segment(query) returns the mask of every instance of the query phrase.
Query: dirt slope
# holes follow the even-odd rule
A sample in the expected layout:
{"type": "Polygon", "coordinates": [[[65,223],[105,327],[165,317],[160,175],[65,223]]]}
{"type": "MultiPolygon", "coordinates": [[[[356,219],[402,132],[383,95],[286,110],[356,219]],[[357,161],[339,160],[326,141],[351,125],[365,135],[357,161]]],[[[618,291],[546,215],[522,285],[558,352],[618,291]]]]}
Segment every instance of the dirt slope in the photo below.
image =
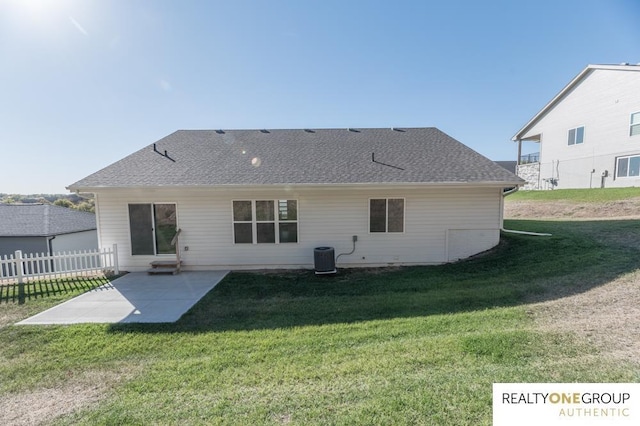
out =
{"type": "MultiPolygon", "coordinates": [[[[530,313],[540,328],[561,332],[572,331],[588,342],[596,345],[604,356],[610,357],[640,364],[640,284],[640,269],[584,293],[531,305],[530,313]]],[[[507,198],[505,202],[505,218],[520,219],[587,220],[592,219],[609,220],[640,219],[640,198],[596,203],[580,203],[564,201],[511,201],[507,198]]],[[[640,241],[625,241],[622,235],[613,235],[622,245],[640,249],[640,241]]]]}
{"type": "Polygon", "coordinates": [[[529,218],[580,219],[607,218],[640,218],[640,198],[634,198],[630,199],[597,203],[580,203],[564,201],[510,201],[508,197],[505,200],[505,218],[520,219],[529,218]]]}

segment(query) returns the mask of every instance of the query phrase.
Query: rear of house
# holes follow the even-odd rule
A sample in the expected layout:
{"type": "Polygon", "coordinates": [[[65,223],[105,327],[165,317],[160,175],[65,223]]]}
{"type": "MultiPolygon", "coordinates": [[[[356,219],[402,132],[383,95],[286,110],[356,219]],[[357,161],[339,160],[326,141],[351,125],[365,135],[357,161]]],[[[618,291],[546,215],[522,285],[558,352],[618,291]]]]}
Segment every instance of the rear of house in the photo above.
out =
{"type": "Polygon", "coordinates": [[[339,129],[179,131],[70,186],[72,190],[95,193],[99,240],[102,247],[118,244],[121,269],[134,271],[146,269],[152,261],[174,258],[178,249],[185,269],[313,268],[315,247],[334,246],[340,267],[394,265],[437,264],[464,258],[489,249],[498,243],[502,223],[503,189],[523,183],[516,176],[436,129],[413,129],[339,129]],[[171,244],[177,229],[181,229],[176,247],[171,244]]]}

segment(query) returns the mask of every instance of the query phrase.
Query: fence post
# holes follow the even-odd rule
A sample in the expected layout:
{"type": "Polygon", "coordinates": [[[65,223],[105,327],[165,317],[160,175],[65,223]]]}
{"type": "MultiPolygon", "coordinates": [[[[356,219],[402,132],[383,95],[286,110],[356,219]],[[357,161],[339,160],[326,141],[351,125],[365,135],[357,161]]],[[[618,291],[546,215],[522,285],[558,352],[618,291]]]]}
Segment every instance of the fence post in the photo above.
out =
{"type": "Polygon", "coordinates": [[[119,274],[118,251],[117,253],[117,244],[113,244],[113,252],[112,257],[113,255],[113,260],[114,274],[117,275],[119,274]]]}
{"type": "Polygon", "coordinates": [[[23,255],[21,250],[17,250],[16,252],[15,250],[16,273],[19,285],[24,283],[23,266],[23,255]]]}

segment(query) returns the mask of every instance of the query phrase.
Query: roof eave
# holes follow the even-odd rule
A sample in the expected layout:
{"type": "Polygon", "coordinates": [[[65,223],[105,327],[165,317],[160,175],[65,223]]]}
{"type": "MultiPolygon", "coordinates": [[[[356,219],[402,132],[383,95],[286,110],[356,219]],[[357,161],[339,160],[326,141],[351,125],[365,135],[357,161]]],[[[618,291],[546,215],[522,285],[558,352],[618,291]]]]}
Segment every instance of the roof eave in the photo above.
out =
{"type": "Polygon", "coordinates": [[[176,185],[154,186],[93,186],[70,188],[67,189],[83,192],[94,193],[103,191],[124,190],[172,189],[244,189],[263,188],[268,189],[280,187],[325,188],[374,187],[467,187],[492,187],[521,186],[526,183],[523,179],[516,180],[492,181],[482,181],[462,182],[458,181],[442,182],[376,182],[354,183],[284,183],[262,184],[223,184],[201,185],[176,185]]]}
{"type": "Polygon", "coordinates": [[[568,84],[529,121],[510,139],[514,141],[522,140],[524,135],[539,119],[542,116],[549,110],[570,90],[589,72],[597,67],[596,65],[587,65],[577,76],[573,78],[569,84],[568,84]]]}
{"type": "Polygon", "coordinates": [[[47,238],[59,236],[63,235],[67,235],[97,230],[97,227],[84,229],[69,231],[44,234],[30,234],[0,235],[0,238],[47,238]]]}

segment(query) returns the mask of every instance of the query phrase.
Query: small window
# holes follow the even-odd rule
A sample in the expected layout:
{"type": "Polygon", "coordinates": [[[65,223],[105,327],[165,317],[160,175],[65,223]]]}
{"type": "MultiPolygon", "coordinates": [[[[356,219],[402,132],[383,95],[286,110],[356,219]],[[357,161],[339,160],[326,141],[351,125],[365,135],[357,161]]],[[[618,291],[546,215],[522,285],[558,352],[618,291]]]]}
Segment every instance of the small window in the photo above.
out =
{"type": "Polygon", "coordinates": [[[636,113],[631,114],[630,127],[630,136],[640,135],[640,112],[636,112],[636,113]]]}
{"type": "Polygon", "coordinates": [[[234,242],[237,244],[251,244],[253,241],[253,226],[252,201],[233,201],[233,216],[234,238],[234,242]]]}
{"type": "Polygon", "coordinates": [[[404,232],[404,199],[370,199],[370,205],[369,220],[371,233],[400,233],[404,232]]]}
{"type": "Polygon", "coordinates": [[[297,213],[297,200],[278,200],[278,213],[279,243],[296,243],[298,240],[298,226],[297,222],[298,218],[297,213]]]}
{"type": "Polygon", "coordinates": [[[616,172],[616,177],[636,177],[640,176],[640,155],[636,155],[638,156],[621,157],[617,159],[616,172]]]}
{"type": "Polygon", "coordinates": [[[292,243],[298,243],[298,231],[297,200],[243,200],[241,201],[233,201],[233,220],[234,240],[235,244],[292,243]]]}
{"type": "Polygon", "coordinates": [[[572,129],[570,129],[568,133],[568,145],[572,145],[581,144],[584,142],[584,126],[583,126],[572,129]]]}
{"type": "Polygon", "coordinates": [[[270,200],[261,200],[255,202],[256,210],[256,218],[257,240],[258,243],[275,243],[275,224],[274,201],[270,200]]]}

